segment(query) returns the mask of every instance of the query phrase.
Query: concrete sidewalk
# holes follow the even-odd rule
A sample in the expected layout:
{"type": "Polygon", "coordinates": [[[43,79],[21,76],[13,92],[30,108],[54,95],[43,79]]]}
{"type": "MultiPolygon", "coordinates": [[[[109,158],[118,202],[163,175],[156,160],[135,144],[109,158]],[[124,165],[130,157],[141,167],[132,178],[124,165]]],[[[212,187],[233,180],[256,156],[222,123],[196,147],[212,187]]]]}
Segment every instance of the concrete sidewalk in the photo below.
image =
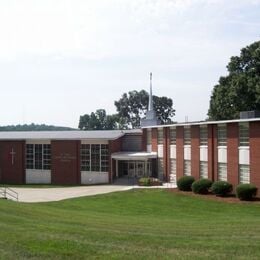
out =
{"type": "Polygon", "coordinates": [[[119,191],[124,191],[136,188],[174,188],[177,186],[170,183],[166,183],[162,186],[145,187],[136,185],[104,185],[82,186],[69,187],[53,188],[18,188],[16,187],[11,189],[18,193],[19,198],[19,202],[41,202],[58,201],[66,199],[79,197],[86,196],[90,196],[94,195],[103,194],[119,191]]]}
{"type": "Polygon", "coordinates": [[[79,186],[75,187],[47,188],[11,188],[18,193],[19,198],[19,202],[39,202],[58,201],[71,198],[86,196],[90,196],[99,194],[103,194],[112,192],[129,190],[133,188],[133,186],[106,185],[97,185],[93,186],[79,186]]]}

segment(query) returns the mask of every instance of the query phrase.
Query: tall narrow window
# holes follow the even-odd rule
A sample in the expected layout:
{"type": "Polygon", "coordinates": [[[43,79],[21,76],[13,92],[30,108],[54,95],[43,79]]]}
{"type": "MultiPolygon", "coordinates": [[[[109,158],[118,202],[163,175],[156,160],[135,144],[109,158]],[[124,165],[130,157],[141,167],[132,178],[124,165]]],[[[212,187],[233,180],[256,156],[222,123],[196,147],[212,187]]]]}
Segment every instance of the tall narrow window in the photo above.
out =
{"type": "Polygon", "coordinates": [[[227,181],[227,164],[225,163],[218,163],[218,180],[221,181],[227,181]]]}
{"type": "Polygon", "coordinates": [[[159,158],[158,159],[158,178],[162,180],[163,180],[164,172],[164,170],[163,159],[159,158]]]}
{"type": "Polygon", "coordinates": [[[200,178],[208,178],[208,162],[204,161],[200,161],[200,178]]]}
{"type": "Polygon", "coordinates": [[[151,145],[152,135],[152,130],[151,129],[147,129],[147,145],[151,145]]]}
{"type": "Polygon", "coordinates": [[[108,145],[104,144],[101,144],[101,172],[108,172],[108,159],[109,161],[108,156],[108,145]]]}
{"type": "Polygon", "coordinates": [[[158,128],[157,131],[158,135],[157,139],[158,137],[158,144],[163,144],[163,128],[158,128]]]}
{"type": "Polygon", "coordinates": [[[35,144],[35,169],[42,169],[42,144],[35,144]]]}
{"type": "Polygon", "coordinates": [[[184,145],[190,145],[191,143],[191,132],[190,127],[185,127],[184,130],[184,145]]]}
{"type": "Polygon", "coordinates": [[[176,145],[176,128],[170,128],[170,142],[172,145],[176,145]]]}
{"type": "Polygon", "coordinates": [[[91,171],[98,172],[100,171],[100,145],[98,144],[92,144],[91,147],[91,171]]]}
{"type": "Polygon", "coordinates": [[[34,145],[32,144],[27,144],[26,147],[26,168],[29,169],[34,169],[34,145]]]}
{"type": "Polygon", "coordinates": [[[218,142],[218,146],[226,146],[227,144],[227,131],[226,126],[225,124],[221,124],[217,126],[218,142]]]}
{"type": "Polygon", "coordinates": [[[184,175],[186,176],[190,176],[191,174],[191,161],[189,160],[184,160],[184,175]]]}
{"type": "Polygon", "coordinates": [[[240,123],[239,126],[239,146],[249,146],[249,123],[247,122],[243,123],[240,123]]]}
{"type": "Polygon", "coordinates": [[[81,147],[81,171],[90,171],[90,144],[82,144],[81,147]]]}
{"type": "Polygon", "coordinates": [[[239,164],[239,179],[240,183],[250,183],[250,169],[249,165],[245,165],[241,164],[240,166],[239,164]]]}
{"type": "Polygon", "coordinates": [[[51,145],[49,144],[44,144],[43,147],[43,169],[48,170],[51,168],[51,145]]]}
{"type": "Polygon", "coordinates": [[[202,125],[201,127],[200,125],[200,145],[203,146],[209,145],[208,144],[208,130],[207,126],[202,125]]]}

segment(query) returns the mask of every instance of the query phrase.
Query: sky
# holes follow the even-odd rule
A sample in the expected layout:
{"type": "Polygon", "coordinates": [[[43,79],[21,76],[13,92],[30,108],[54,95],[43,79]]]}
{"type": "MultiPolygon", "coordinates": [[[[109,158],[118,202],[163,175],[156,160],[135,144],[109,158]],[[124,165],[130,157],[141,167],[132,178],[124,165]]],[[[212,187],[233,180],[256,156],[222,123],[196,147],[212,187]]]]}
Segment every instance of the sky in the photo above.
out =
{"type": "Polygon", "coordinates": [[[40,123],[63,126],[78,127],[79,117],[101,108],[111,114],[116,112],[114,101],[119,99],[123,93],[133,90],[149,89],[149,73],[153,72],[153,91],[154,95],[171,97],[176,114],[173,121],[184,121],[186,116],[189,121],[206,119],[212,89],[218,82],[219,77],[227,74],[226,67],[231,56],[239,55],[242,48],[260,39],[260,0],[108,0],[0,0],[0,86],[1,94],[0,109],[1,113],[0,125],[40,123]]]}

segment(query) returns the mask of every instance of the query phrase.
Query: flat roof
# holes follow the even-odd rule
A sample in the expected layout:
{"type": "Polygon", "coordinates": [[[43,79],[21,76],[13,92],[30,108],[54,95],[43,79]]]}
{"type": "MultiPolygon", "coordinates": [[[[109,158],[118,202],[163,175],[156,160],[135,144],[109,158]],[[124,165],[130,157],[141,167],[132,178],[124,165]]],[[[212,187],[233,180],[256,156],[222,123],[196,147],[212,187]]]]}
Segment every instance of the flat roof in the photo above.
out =
{"type": "Polygon", "coordinates": [[[164,125],[161,125],[147,126],[141,128],[157,128],[168,127],[183,126],[198,125],[202,125],[219,124],[236,123],[249,122],[260,121],[260,118],[251,118],[247,119],[238,119],[228,120],[210,121],[204,121],[186,122],[176,123],[164,125]]]}
{"type": "Polygon", "coordinates": [[[116,152],[111,155],[111,158],[118,160],[146,160],[150,159],[157,158],[157,153],[155,152],[116,152]]]}
{"type": "Polygon", "coordinates": [[[143,130],[139,129],[132,130],[100,130],[86,131],[82,130],[70,131],[0,131],[0,140],[86,140],[84,139],[93,140],[97,139],[104,140],[114,140],[119,138],[127,134],[141,134],[143,130]]]}

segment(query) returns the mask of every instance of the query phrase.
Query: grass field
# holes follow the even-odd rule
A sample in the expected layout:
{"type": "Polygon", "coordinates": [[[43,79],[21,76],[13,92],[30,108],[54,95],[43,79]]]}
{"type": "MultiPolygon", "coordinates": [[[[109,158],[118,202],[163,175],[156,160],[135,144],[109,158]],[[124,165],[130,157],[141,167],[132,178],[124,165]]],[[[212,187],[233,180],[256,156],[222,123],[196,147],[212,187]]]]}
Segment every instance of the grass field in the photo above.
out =
{"type": "Polygon", "coordinates": [[[168,259],[260,259],[260,204],[231,204],[207,200],[207,199],[172,193],[166,190],[156,189],[142,190],[138,189],[125,192],[119,192],[103,195],[73,199],[58,202],[29,204],[0,200],[0,259],[22,259],[26,258],[59,259],[168,259]]]}

